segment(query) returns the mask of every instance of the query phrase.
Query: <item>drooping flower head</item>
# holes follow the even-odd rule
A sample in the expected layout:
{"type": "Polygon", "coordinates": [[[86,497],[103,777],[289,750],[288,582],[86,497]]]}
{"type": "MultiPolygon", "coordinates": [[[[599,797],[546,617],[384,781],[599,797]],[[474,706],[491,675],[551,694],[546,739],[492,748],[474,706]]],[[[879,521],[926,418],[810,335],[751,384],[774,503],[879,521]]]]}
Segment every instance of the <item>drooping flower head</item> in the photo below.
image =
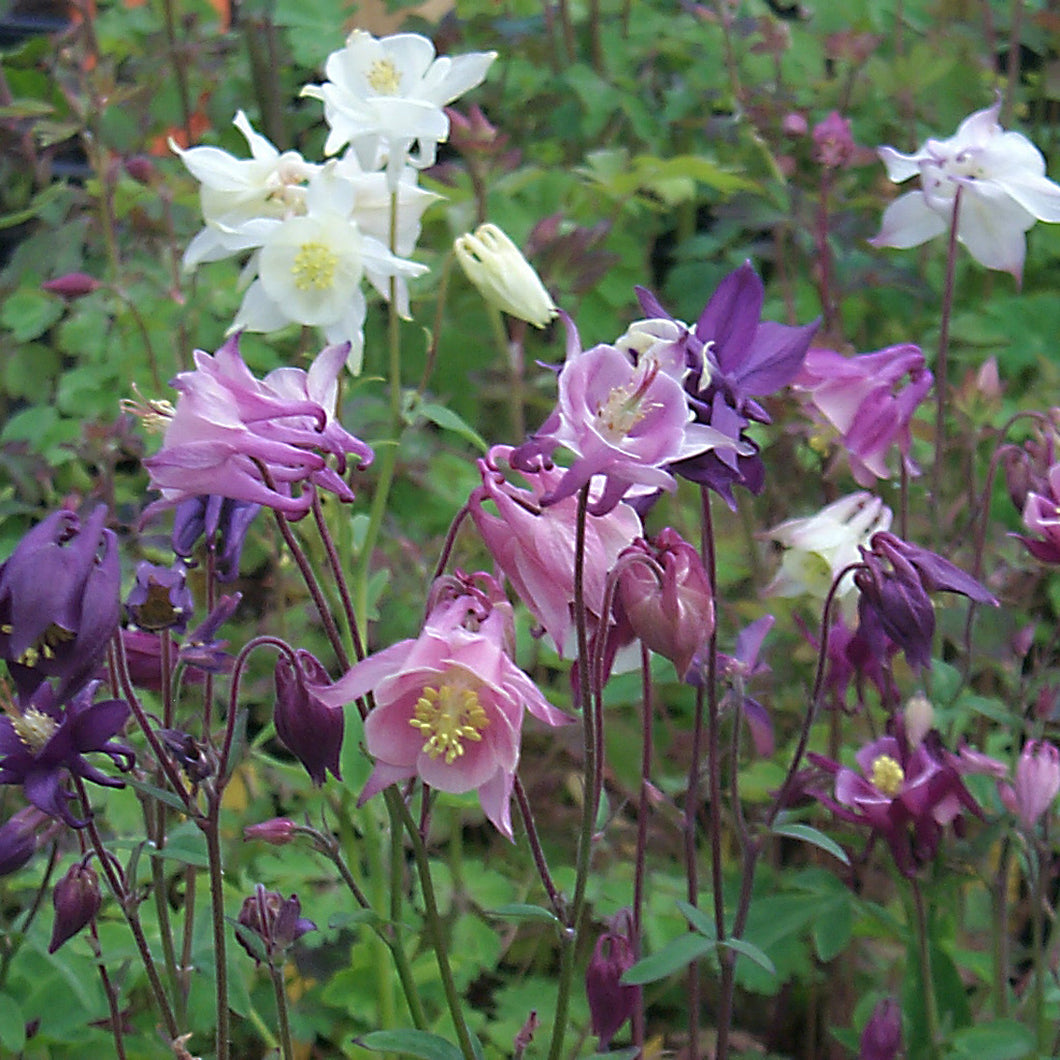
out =
{"type": "Polygon", "coordinates": [[[342,477],[351,456],[359,467],[369,464],[373,456],[371,448],[347,432],[335,417],[337,382],[347,352],[344,346],[326,347],[307,371],[291,367],[278,368],[259,381],[250,371],[238,352],[238,336],[231,337],[214,355],[195,351],[196,371],[180,373],[172,383],[180,393],[175,411],[169,416],[162,449],[144,462],[151,476],[151,485],[164,495],[144,513],[147,519],[152,512],[206,494],[268,506],[294,519],[307,513],[312,500],[308,488],[296,495],[291,487],[310,484],[333,492],[343,501],[351,501],[355,494],[342,477]],[[335,467],[328,465],[327,457],[334,457],[335,467]]]}
{"type": "Polygon", "coordinates": [[[914,155],[904,155],[887,145],[877,150],[891,180],[899,183],[919,175],[921,189],[904,194],[888,206],[873,245],[900,248],[914,247],[950,230],[958,188],[961,192],[957,220],[957,238],[984,267],[1010,272],[1020,282],[1026,250],[1025,233],[1037,220],[1060,223],[1060,186],[1046,178],[1045,160],[1033,143],[1020,133],[1003,130],[998,123],[1002,100],[999,94],[993,105],[964,119],[954,136],[946,140],[928,139],[914,155]]]}
{"type": "MultiPolygon", "coordinates": [[[[567,658],[576,654],[573,610],[574,590],[576,499],[571,496],[545,506],[541,500],[555,491],[563,477],[563,469],[554,467],[518,472],[528,485],[522,488],[504,468],[511,458],[512,447],[496,446],[478,464],[483,483],[469,497],[470,514],[490,553],[521,599],[554,642],[558,652],[567,658]]],[[[603,617],[607,576],[622,549],[631,544],[642,532],[641,519],[629,504],[619,503],[605,514],[587,516],[585,554],[583,564],[583,593],[592,633],[603,617]]]]}
{"type": "Polygon", "coordinates": [[[887,459],[892,446],[896,443],[907,472],[915,475],[920,471],[910,458],[912,420],[917,408],[932,387],[933,377],[919,348],[911,344],[890,347],[873,353],[849,357],[830,350],[810,350],[792,387],[808,396],[810,407],[839,434],[841,444],[847,453],[853,475],[859,485],[870,489],[878,478],[888,478],[891,473],[887,459]]]}
{"type": "Polygon", "coordinates": [[[421,35],[405,33],[377,39],[364,30],[353,30],[343,48],[330,54],[325,65],[326,83],[305,86],[301,94],[321,100],[330,130],[324,152],[334,154],[350,143],[365,169],[374,169],[385,160],[393,188],[405,163],[421,170],[434,164],[437,145],[448,138],[449,119],[443,107],[482,82],[497,53],[483,52],[454,57],[437,57],[432,42],[421,35]],[[414,155],[411,150],[414,143],[418,148],[414,155]]]}
{"type": "MultiPolygon", "coordinates": [[[[718,444],[674,465],[674,473],[712,488],[735,510],[732,487],[738,484],[757,494],[764,486],[764,470],[757,445],[743,434],[752,421],[767,424],[772,420],[758,400],[789,384],[798,372],[819,323],[793,327],[760,320],[765,288],[749,261],[722,279],[684,343],[689,368],[684,381],[687,398],[697,423],[706,424],[726,438],[727,444],[718,444]]],[[[637,293],[647,317],[674,321],[651,292],[641,289],[637,293]]]]}
{"type": "Polygon", "coordinates": [[[113,739],[122,728],[129,714],[128,704],[121,700],[93,701],[99,682],[93,681],[83,687],[65,705],[58,700],[48,683],[41,684],[24,706],[14,701],[4,688],[0,690],[4,713],[0,718],[0,784],[21,784],[26,797],[34,806],[74,827],[86,824],[72,815],[67,803],[75,796],[66,787],[67,777],[76,776],[107,787],[123,787],[123,780],[102,773],[84,757],[87,753],[100,752],[109,756],[119,769],[126,771],[132,767],[134,756],[129,748],[113,739]]]}
{"type": "Polygon", "coordinates": [[[277,735],[282,742],[301,762],[317,787],[323,785],[328,770],[337,778],[341,780],[340,757],[345,725],[343,710],[321,702],[314,693],[314,688],[331,683],[326,669],[312,654],[304,650],[297,650],[295,666],[285,653],[278,657],[274,673],[276,696],[274,718],[277,735]]]}
{"type": "Polygon", "coordinates": [[[48,949],[49,954],[56,952],[62,945],[89,924],[96,916],[102,903],[97,873],[83,860],[75,863],[55,885],[53,892],[53,904],[55,913],[52,934],[48,949]]]}
{"type": "Polygon", "coordinates": [[[881,1000],[876,1006],[860,1037],[858,1060],[896,1060],[902,1050],[902,1032],[901,1007],[895,999],[888,997],[881,1000]]]}
{"type": "Polygon", "coordinates": [[[372,691],[376,703],[365,722],[365,741],[376,765],[360,799],[362,803],[389,785],[415,776],[440,791],[457,794],[477,790],[484,813],[503,835],[512,839],[510,800],[519,755],[523,709],[551,726],[571,720],[550,705],[533,683],[510,659],[507,648],[511,638],[511,611],[494,579],[482,575],[459,579],[458,592],[441,594],[418,638],[401,641],[354,665],[337,683],[313,691],[323,704],[337,708],[372,691]]]}
{"type": "Polygon", "coordinates": [[[117,630],[120,617],[120,573],[116,536],[104,526],[108,510],[101,504],[83,523],[75,513],[64,510],[53,513],[29,531],[0,568],[0,658],[5,659],[21,697],[28,699],[47,677],[59,678],[55,693],[60,701],[80,687],[93,675],[104,655],[108,641],[117,630]]]}
{"type": "Polygon", "coordinates": [[[1042,817],[1050,810],[1060,790],[1060,751],[1047,740],[1031,740],[1026,743],[1017,762],[1014,783],[998,785],[1004,805],[1018,816],[1026,828],[1034,829],[1042,817]]]}
{"type": "Polygon", "coordinates": [[[181,500],[175,507],[172,537],[172,546],[175,554],[190,560],[199,537],[203,537],[208,551],[214,555],[214,574],[220,582],[232,582],[238,577],[240,560],[247,533],[262,506],[255,503],[240,501],[217,495],[202,495],[181,500]]]}
{"type": "Polygon", "coordinates": [[[640,1001],[642,987],[621,983],[622,975],[637,961],[633,940],[633,926],[631,910],[625,908],[612,918],[606,930],[599,935],[586,971],[586,995],[589,1006],[592,1031],[598,1038],[598,1052],[606,1052],[614,1036],[635,1011],[640,1001]]]}

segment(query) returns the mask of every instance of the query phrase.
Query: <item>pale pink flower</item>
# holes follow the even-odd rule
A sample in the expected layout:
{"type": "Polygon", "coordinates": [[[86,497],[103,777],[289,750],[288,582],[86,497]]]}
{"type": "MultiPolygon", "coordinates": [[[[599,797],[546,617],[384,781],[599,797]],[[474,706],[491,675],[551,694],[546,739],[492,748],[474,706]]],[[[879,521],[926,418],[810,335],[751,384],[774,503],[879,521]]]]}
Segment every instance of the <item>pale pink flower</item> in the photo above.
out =
{"type": "Polygon", "coordinates": [[[1044,740],[1032,740],[1025,745],[1016,766],[1014,785],[1003,784],[999,786],[1001,797],[1007,808],[1018,815],[1027,828],[1032,829],[1052,805],[1060,789],[1060,753],[1054,745],[1044,740]]]}
{"type": "Polygon", "coordinates": [[[438,790],[455,794],[477,790],[483,811],[503,835],[512,840],[510,799],[519,758],[521,728],[524,709],[551,726],[572,720],[549,704],[528,676],[513,663],[505,649],[510,637],[510,609],[495,581],[482,574],[474,580],[487,585],[485,592],[474,587],[471,579],[464,579],[464,592],[436,604],[418,638],[401,641],[354,665],[336,684],[313,689],[315,697],[328,706],[341,706],[372,691],[376,705],[365,720],[365,742],[376,765],[360,797],[360,804],[393,783],[415,777],[438,790]]]}

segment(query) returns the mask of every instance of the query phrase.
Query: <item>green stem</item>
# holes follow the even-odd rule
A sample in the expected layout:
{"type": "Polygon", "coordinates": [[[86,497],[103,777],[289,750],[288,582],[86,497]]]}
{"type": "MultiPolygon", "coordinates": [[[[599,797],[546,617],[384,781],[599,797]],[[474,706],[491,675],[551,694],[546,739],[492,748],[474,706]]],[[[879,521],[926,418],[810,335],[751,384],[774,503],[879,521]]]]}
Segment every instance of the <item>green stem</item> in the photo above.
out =
{"type": "Polygon", "coordinates": [[[270,965],[269,969],[275,995],[278,1021],[279,1039],[282,1060],[294,1060],[294,1053],[290,1027],[288,1009],[282,965],[278,966],[270,965]]]}
{"type": "Polygon", "coordinates": [[[229,1019],[225,923],[224,919],[223,868],[219,834],[219,795],[211,797],[207,819],[199,824],[206,836],[211,900],[211,914],[214,948],[213,956],[216,974],[216,1060],[229,1060],[229,1019]]]}
{"type": "Polygon", "coordinates": [[[930,955],[930,940],[925,903],[919,881],[914,876],[910,881],[916,916],[917,952],[919,962],[925,1025],[928,1041],[927,1055],[934,1060],[939,1054],[939,1027],[930,955]]]}

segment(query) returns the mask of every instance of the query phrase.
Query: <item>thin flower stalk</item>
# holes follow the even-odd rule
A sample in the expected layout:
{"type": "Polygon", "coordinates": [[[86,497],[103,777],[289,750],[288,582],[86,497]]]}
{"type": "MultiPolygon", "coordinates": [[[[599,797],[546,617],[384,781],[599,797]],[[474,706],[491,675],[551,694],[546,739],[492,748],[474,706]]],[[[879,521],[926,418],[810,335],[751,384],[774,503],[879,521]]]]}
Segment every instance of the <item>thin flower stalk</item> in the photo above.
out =
{"type": "MultiPolygon", "coordinates": [[[[642,925],[646,875],[646,859],[648,835],[648,826],[651,814],[651,774],[653,759],[653,713],[650,650],[642,643],[641,649],[642,697],[641,711],[642,719],[642,743],[640,787],[637,814],[637,834],[634,864],[634,882],[632,916],[632,942],[634,959],[640,959],[642,952],[642,925]]],[[[643,1050],[645,1031],[645,1018],[643,992],[640,992],[632,1016],[633,1045],[643,1050]]]]}

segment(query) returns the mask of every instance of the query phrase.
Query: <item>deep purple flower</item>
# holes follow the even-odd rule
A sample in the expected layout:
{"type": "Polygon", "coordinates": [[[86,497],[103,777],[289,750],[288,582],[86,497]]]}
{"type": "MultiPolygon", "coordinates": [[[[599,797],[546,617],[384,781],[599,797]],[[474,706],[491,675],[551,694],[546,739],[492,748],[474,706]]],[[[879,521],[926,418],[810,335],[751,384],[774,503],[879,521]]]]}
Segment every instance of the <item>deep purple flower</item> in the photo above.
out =
{"type": "Polygon", "coordinates": [[[144,516],[193,497],[211,494],[264,505],[295,519],[307,514],[312,500],[307,487],[296,495],[291,487],[313,485],[334,492],[342,501],[352,501],[354,494],[343,478],[350,456],[359,467],[369,464],[374,456],[370,447],[347,432],[336,419],[337,379],[346,360],[348,344],[325,347],[307,371],[289,367],[278,368],[259,381],[240,358],[237,333],[213,355],[195,351],[196,371],[179,373],[172,385],[181,392],[174,412],[169,415],[162,450],[143,462],[151,475],[151,485],[162,492],[162,499],[149,507],[144,516]],[[334,457],[335,468],[328,465],[327,457],[334,457]]]}
{"type": "Polygon", "coordinates": [[[801,371],[792,384],[794,388],[807,394],[812,409],[836,431],[848,456],[852,473],[859,485],[871,488],[877,478],[888,478],[891,473],[886,460],[893,444],[897,445],[907,472],[918,475],[919,470],[909,457],[911,442],[911,422],[917,408],[932,387],[933,377],[919,348],[911,343],[849,358],[830,350],[809,350],[801,371]]]}
{"type": "Polygon", "coordinates": [[[204,535],[207,549],[216,555],[215,574],[219,581],[229,582],[238,577],[241,554],[248,530],[262,506],[258,504],[215,495],[201,495],[181,501],[175,508],[172,541],[174,551],[186,559],[190,558],[199,537],[204,535]]]}
{"type": "MultiPolygon", "coordinates": [[[[707,424],[727,438],[730,445],[720,445],[673,465],[673,472],[715,490],[735,510],[732,487],[739,484],[757,495],[764,485],[764,469],[757,445],[743,434],[751,421],[768,424],[772,419],[756,398],[766,396],[789,384],[797,375],[819,322],[803,326],[789,326],[760,320],[765,288],[749,261],[723,279],[702,312],[690,336],[686,351],[690,367],[684,383],[688,400],[698,423],[707,424]]],[[[637,290],[644,313],[655,318],[673,319],[649,291],[637,290]]]]}
{"type": "Polygon", "coordinates": [[[218,629],[234,615],[242,598],[241,592],[220,597],[214,608],[198,626],[187,634],[178,652],[179,661],[208,673],[223,673],[231,670],[232,658],[225,650],[229,642],[217,639],[218,629]]]}
{"type": "Polygon", "coordinates": [[[622,984],[621,977],[636,961],[632,938],[632,919],[630,910],[626,909],[615,915],[609,927],[598,939],[586,971],[586,993],[590,1011],[592,1033],[598,1036],[598,1052],[605,1052],[609,1047],[612,1038],[636,1009],[641,995],[641,986],[622,984]]]}
{"type": "Polygon", "coordinates": [[[31,805],[21,809],[0,827],[0,877],[5,876],[17,871],[30,861],[40,844],[40,833],[50,817],[37,807],[31,805]]]}
{"type": "MultiPolygon", "coordinates": [[[[745,627],[737,634],[733,656],[719,652],[717,656],[717,674],[727,686],[721,704],[722,709],[738,704],[750,730],[756,753],[764,757],[772,756],[775,746],[774,733],[770,715],[762,703],[747,693],[747,684],[753,677],[769,673],[771,668],[759,658],[764,641],[776,621],[774,616],[766,614],[745,627]]],[[[698,656],[686,680],[697,686],[704,684],[706,679],[705,659],[698,656]]]]}
{"type": "Polygon", "coordinates": [[[55,914],[51,939],[48,949],[49,954],[56,952],[62,945],[89,924],[96,916],[102,903],[97,873],[89,865],[77,861],[56,884],[53,891],[53,903],[55,914]]]}
{"type": "Polygon", "coordinates": [[[74,513],[64,510],[53,513],[28,532],[0,568],[0,657],[5,658],[21,698],[29,698],[47,677],[59,677],[56,697],[62,701],[94,675],[120,619],[120,568],[115,534],[103,526],[108,511],[101,504],[83,524],[74,513]]]}
{"type": "Polygon", "coordinates": [[[284,653],[277,658],[274,674],[276,695],[274,718],[277,735],[281,741],[302,763],[316,786],[322,785],[329,770],[336,779],[341,779],[340,757],[344,733],[344,713],[342,707],[329,706],[319,699],[314,689],[331,684],[331,680],[325,668],[310,652],[301,649],[296,652],[297,668],[284,653]]]}
{"type": "Polygon", "coordinates": [[[869,633],[879,630],[904,651],[910,664],[916,668],[930,667],[931,647],[935,624],[934,607],[928,593],[935,591],[955,592],[979,603],[997,604],[995,598],[976,580],[936,553],[904,541],[886,530],[873,535],[868,549],[861,547],[863,568],[855,572],[854,579],[859,591],[859,613],[862,631],[869,633]]]}
{"type": "Polygon", "coordinates": [[[867,827],[886,841],[899,868],[905,875],[913,875],[918,867],[934,856],[944,827],[956,821],[963,810],[982,817],[982,811],[965,787],[953,758],[944,753],[934,733],[913,749],[904,737],[884,736],[861,748],[855,757],[861,772],[856,772],[820,755],[810,754],[810,761],[835,778],[834,796],[816,791],[817,798],[841,819],[867,827]]]}
{"type": "Polygon", "coordinates": [[[92,701],[99,682],[91,682],[79,691],[64,708],[48,684],[42,684],[23,710],[10,701],[3,704],[5,712],[0,718],[0,784],[21,784],[27,799],[43,811],[75,827],[84,825],[70,814],[67,802],[75,796],[63,786],[67,776],[74,775],[107,787],[123,787],[125,782],[102,773],[83,756],[89,752],[106,753],[122,771],[132,768],[134,755],[128,747],[112,739],[122,728],[130,711],[128,705],[122,700],[92,701]]]}
{"type": "Polygon", "coordinates": [[[137,567],[135,584],[126,600],[126,607],[131,619],[139,629],[151,632],[166,630],[182,632],[186,629],[188,618],[194,607],[192,595],[186,583],[186,569],[180,562],[168,568],[143,560],[137,567]]]}
{"type": "Polygon", "coordinates": [[[280,967],[292,944],[307,933],[318,929],[313,922],[301,916],[301,906],[296,894],[285,900],[279,893],[266,890],[263,885],[257,884],[253,895],[245,899],[237,918],[237,939],[249,955],[260,965],[262,958],[273,967],[280,967]]]}
{"type": "Polygon", "coordinates": [[[902,1048],[902,1033],[901,1010],[899,1004],[893,998],[884,998],[876,1006],[860,1037],[858,1060],[895,1060],[902,1048]]]}

